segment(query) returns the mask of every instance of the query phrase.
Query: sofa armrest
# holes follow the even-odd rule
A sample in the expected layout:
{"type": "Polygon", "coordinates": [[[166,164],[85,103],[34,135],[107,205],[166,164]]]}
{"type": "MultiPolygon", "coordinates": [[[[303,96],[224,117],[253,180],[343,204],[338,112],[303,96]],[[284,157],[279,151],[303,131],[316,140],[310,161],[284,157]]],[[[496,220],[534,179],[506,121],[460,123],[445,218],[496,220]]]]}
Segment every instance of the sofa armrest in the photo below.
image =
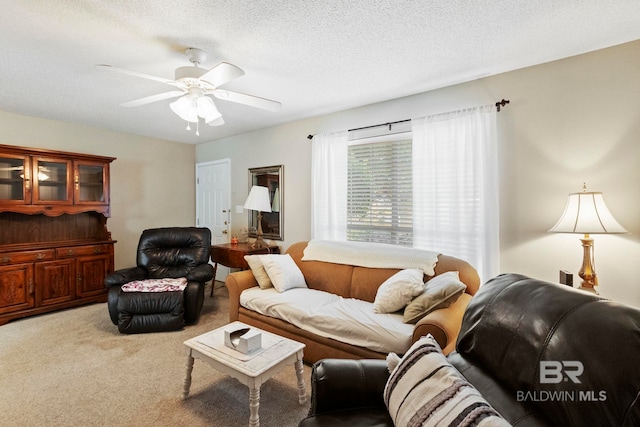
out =
{"type": "Polygon", "coordinates": [[[258,286],[258,284],[251,270],[242,270],[244,271],[235,272],[228,275],[225,281],[225,286],[227,287],[229,295],[229,316],[230,322],[237,321],[239,316],[240,300],[240,294],[246,289],[258,286]]]}
{"type": "Polygon", "coordinates": [[[129,282],[136,280],[142,280],[147,279],[147,272],[144,268],[140,267],[131,267],[127,268],[120,269],[106,276],[104,280],[105,287],[119,286],[123,285],[129,282]]]}
{"type": "Polygon", "coordinates": [[[383,399],[384,390],[389,374],[386,360],[376,359],[322,359],[313,365],[311,375],[311,384],[312,390],[311,405],[309,412],[310,416],[336,411],[359,408],[371,407],[386,408],[383,399]]]}
{"type": "Polygon", "coordinates": [[[472,296],[464,292],[456,302],[446,308],[435,310],[429,313],[416,323],[412,338],[412,343],[416,341],[421,337],[430,334],[434,337],[442,349],[445,355],[455,350],[456,343],[461,327],[463,315],[467,306],[471,300],[472,296]]]}

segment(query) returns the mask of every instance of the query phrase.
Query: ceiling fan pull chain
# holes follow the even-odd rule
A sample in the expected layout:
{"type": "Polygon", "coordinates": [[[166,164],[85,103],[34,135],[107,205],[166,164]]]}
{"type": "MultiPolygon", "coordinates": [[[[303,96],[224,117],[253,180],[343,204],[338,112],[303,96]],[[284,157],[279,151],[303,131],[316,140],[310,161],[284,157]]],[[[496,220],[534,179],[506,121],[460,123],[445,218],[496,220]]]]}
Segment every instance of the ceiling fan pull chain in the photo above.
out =
{"type": "Polygon", "coordinates": [[[197,123],[196,121],[196,134],[197,136],[201,135],[199,133],[199,118],[197,123]]]}
{"type": "Polygon", "coordinates": [[[190,123],[191,122],[187,121],[187,125],[186,130],[189,131],[191,130],[190,123]]]}

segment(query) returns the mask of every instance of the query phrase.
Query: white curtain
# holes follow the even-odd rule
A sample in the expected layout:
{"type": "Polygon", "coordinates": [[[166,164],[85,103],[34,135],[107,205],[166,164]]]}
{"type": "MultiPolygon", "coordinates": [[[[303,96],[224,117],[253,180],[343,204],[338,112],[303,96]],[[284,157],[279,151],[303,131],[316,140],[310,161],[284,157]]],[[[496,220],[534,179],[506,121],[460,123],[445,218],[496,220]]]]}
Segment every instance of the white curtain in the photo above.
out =
{"type": "Polygon", "coordinates": [[[347,218],[347,199],[348,131],[314,136],[312,142],[312,190],[311,194],[312,206],[312,238],[327,240],[346,240],[347,218]]]}
{"type": "Polygon", "coordinates": [[[498,172],[496,126],[496,114],[494,106],[485,106],[412,120],[413,146],[413,231],[414,247],[434,250],[466,260],[477,269],[483,282],[499,273],[499,233],[498,172]]]}

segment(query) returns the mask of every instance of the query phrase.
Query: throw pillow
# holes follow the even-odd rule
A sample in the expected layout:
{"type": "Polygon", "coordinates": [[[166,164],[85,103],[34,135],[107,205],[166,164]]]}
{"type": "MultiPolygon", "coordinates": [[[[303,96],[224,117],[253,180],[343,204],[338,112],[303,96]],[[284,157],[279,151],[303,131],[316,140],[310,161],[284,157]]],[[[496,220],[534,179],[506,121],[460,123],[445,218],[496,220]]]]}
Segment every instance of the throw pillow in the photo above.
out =
{"type": "Polygon", "coordinates": [[[374,313],[392,313],[402,309],[416,296],[424,292],[423,271],[416,269],[406,269],[398,272],[388,279],[378,288],[374,302],[374,313]]]}
{"type": "Polygon", "coordinates": [[[457,370],[447,361],[435,339],[430,334],[415,342],[403,357],[388,379],[384,392],[384,400],[395,426],[467,426],[472,425],[505,426],[510,425],[457,370]]]}
{"type": "Polygon", "coordinates": [[[455,302],[466,289],[466,285],[459,280],[459,271],[449,271],[436,276],[429,280],[426,284],[425,291],[408,304],[404,312],[404,323],[416,323],[423,317],[430,312],[437,309],[448,307],[455,302]]]}
{"type": "Polygon", "coordinates": [[[265,270],[262,262],[259,255],[247,255],[243,257],[247,262],[258,284],[261,289],[265,289],[273,287],[272,283],[268,275],[265,270]]]}
{"type": "Polygon", "coordinates": [[[390,373],[394,372],[393,371],[399,363],[401,359],[400,358],[396,353],[391,352],[390,354],[389,352],[386,358],[387,364],[387,368],[389,372],[390,373]]]}
{"type": "Polygon", "coordinates": [[[259,255],[262,263],[274,287],[279,293],[294,288],[306,288],[307,284],[301,271],[289,254],[279,255],[259,255]]]}
{"type": "Polygon", "coordinates": [[[170,278],[150,279],[138,280],[129,282],[121,286],[121,291],[126,292],[168,292],[183,291],[187,287],[188,281],[185,277],[180,278],[170,278]]]}

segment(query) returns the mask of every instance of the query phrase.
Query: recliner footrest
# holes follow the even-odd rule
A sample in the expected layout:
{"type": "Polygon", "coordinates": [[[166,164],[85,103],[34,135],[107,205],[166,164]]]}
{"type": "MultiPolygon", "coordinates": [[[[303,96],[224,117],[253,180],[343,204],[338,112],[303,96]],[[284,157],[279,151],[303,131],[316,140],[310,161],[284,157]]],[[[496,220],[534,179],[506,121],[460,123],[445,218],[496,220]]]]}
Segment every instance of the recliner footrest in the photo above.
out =
{"type": "Polygon", "coordinates": [[[184,328],[184,299],[183,292],[121,292],[117,303],[118,319],[118,328],[120,332],[130,334],[152,332],[160,332],[178,330],[184,328]]]}

